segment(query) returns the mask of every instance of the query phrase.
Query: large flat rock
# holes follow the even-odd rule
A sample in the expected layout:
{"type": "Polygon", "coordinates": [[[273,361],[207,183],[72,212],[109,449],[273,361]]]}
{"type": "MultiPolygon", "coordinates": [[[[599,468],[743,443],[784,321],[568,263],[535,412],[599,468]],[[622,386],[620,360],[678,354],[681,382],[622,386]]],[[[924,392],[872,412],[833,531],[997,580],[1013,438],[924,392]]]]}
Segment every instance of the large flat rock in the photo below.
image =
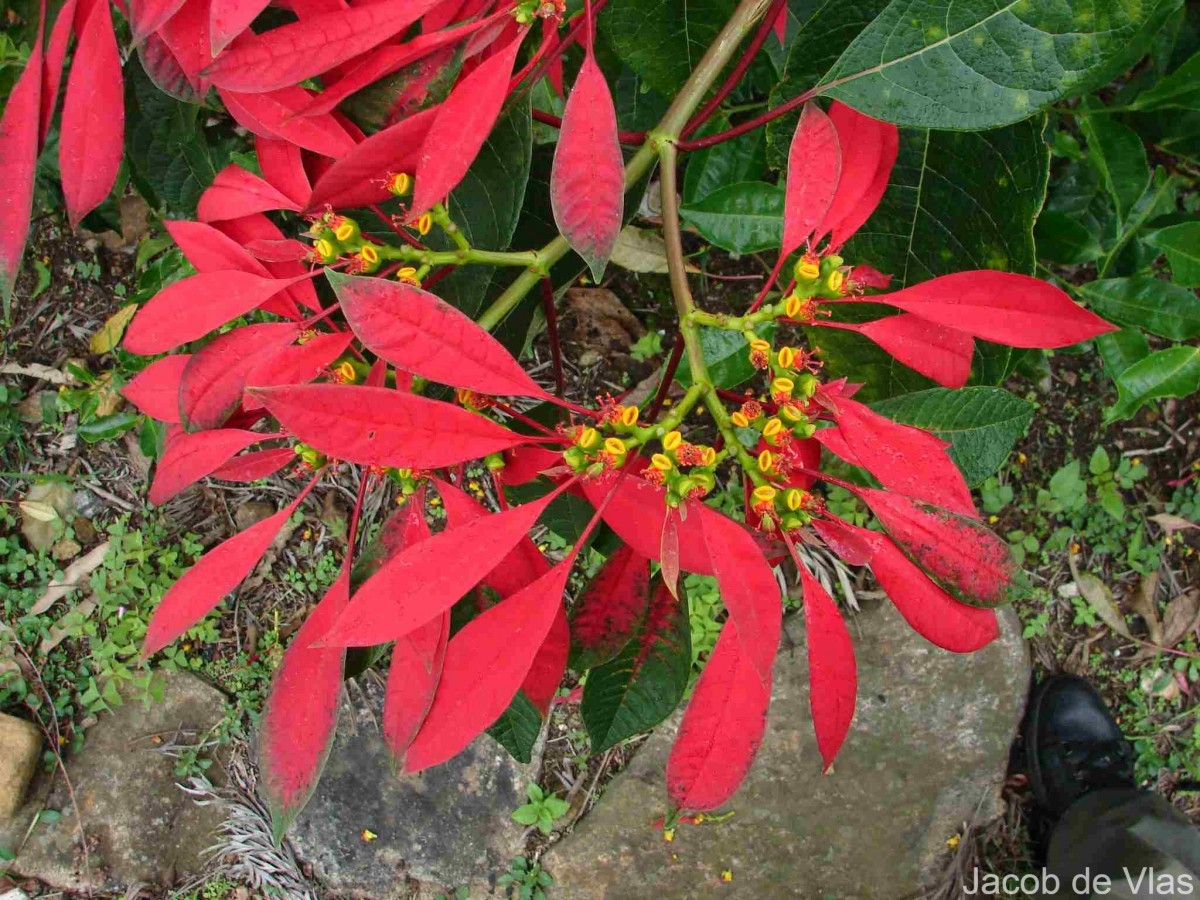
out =
{"type": "Polygon", "coordinates": [[[222,693],[194,676],[181,672],[161,672],[162,698],[147,705],[131,699],[87,730],[84,748],[65,761],[88,842],[87,871],[79,844],[76,812],[61,778],[39,774],[24,808],[8,822],[0,822],[0,844],[18,847],[31,820],[42,807],[62,813],[54,822],[39,821],[10,868],[19,875],[38,879],[63,890],[120,890],[137,883],[168,886],[202,871],[205,850],[217,841],[216,830],[224,816],[217,805],[198,807],[178,788],[174,759],[154,749],[179,737],[179,743],[193,743],[222,720],[225,702],[222,693]]]}
{"type": "Polygon", "coordinates": [[[524,802],[526,783],[536,778],[536,762],[528,767],[515,762],[496,742],[484,734],[452,760],[415,775],[397,776],[380,729],[384,688],[369,676],[348,684],[334,745],[314,796],[287,833],[299,857],[310,864],[329,896],[387,900],[410,897],[424,885],[439,885],[448,890],[469,885],[472,897],[489,894],[511,858],[524,854],[523,829],[511,820],[511,812],[524,802]]]}
{"type": "Polygon", "coordinates": [[[1005,610],[1001,637],[979,653],[961,657],[933,647],[910,630],[890,604],[872,606],[850,622],[858,656],[859,702],[852,729],[832,773],[823,776],[810,721],[803,627],[793,618],[787,626],[797,646],[780,651],[769,728],[754,769],[727,808],[736,814],[723,822],[681,826],[670,844],[650,824],[667,810],[663,772],[674,729],[665,729],[651,738],[577,829],[542,860],[555,879],[555,900],[636,900],[708,897],[898,900],[915,895],[923,881],[934,875],[948,838],[976,815],[987,819],[1000,811],[999,791],[1028,684],[1029,664],[1015,615],[1005,610]],[[721,881],[725,869],[733,873],[731,882],[721,881]]]}

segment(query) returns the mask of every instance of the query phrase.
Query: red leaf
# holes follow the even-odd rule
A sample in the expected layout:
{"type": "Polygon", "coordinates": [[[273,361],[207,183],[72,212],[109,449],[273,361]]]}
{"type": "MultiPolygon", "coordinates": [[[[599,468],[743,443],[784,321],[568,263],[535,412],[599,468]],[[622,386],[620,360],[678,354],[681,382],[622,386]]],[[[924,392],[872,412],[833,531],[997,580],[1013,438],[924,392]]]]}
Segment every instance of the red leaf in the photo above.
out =
{"type": "Polygon", "coordinates": [[[882,523],[888,534],[920,568],[940,586],[960,599],[973,605],[992,607],[1008,601],[1012,593],[1018,592],[1018,572],[1005,542],[979,522],[898,494],[871,489],[858,489],[859,494],[882,523]]]}
{"type": "Polygon", "coordinates": [[[727,622],[699,680],[682,720],[679,732],[667,762],[666,775],[668,796],[678,809],[713,810],[727,801],[742,783],[757,753],[765,731],[771,689],[770,682],[764,683],[755,667],[747,660],[734,624],[727,622]]]}
{"type": "Polygon", "coordinates": [[[787,256],[807,242],[830,208],[841,177],[842,167],[842,150],[835,125],[815,103],[809,102],[804,107],[790,147],[787,172],[782,255],[787,256]]]}
{"type": "Polygon", "coordinates": [[[841,176],[832,202],[826,212],[814,227],[813,244],[817,243],[840,222],[855,214],[874,183],[883,153],[884,130],[892,127],[864,115],[836,100],[831,106],[828,117],[836,129],[842,154],[841,176]]]}
{"type": "Polygon", "coordinates": [[[143,658],[149,657],[182,635],[201,620],[254,569],[286,521],[293,513],[307,492],[307,490],[284,509],[226,540],[209,551],[170,588],[159,603],[147,628],[142,651],[143,658]]]}
{"type": "Polygon", "coordinates": [[[570,648],[570,635],[565,607],[560,607],[546,638],[537,652],[521,688],[530,701],[543,717],[548,714],[565,674],[570,648]]]}
{"type": "Polygon", "coordinates": [[[829,595],[797,557],[803,593],[810,686],[810,707],[819,750],[826,770],[831,766],[847,735],[855,711],[857,686],[857,673],[853,645],[843,617],[829,595]]]}
{"type": "Polygon", "coordinates": [[[942,325],[962,331],[981,339],[1023,348],[1053,348],[1067,346],[1113,331],[1116,327],[1075,303],[1060,289],[1031,276],[987,270],[976,270],[942,276],[894,293],[870,296],[869,301],[885,303],[942,325]]]}
{"type": "Polygon", "coordinates": [[[881,272],[872,266],[860,264],[851,268],[850,277],[852,281],[866,288],[885,290],[889,287],[893,276],[881,272]]]}
{"type": "MultiPolygon", "coordinates": [[[[57,103],[64,65],[77,4],[76,0],[67,0],[59,9],[50,33],[43,60],[41,80],[39,146],[44,146],[47,139],[57,103]]],[[[38,68],[36,61],[40,54],[42,42],[39,37],[34,47],[25,71],[37,72],[38,68]]],[[[23,157],[0,151],[0,158],[7,160],[18,160],[23,157]]],[[[10,107],[16,91],[15,87],[9,98],[10,107]]],[[[0,135],[6,131],[0,126],[0,135]]],[[[5,205],[0,201],[0,209],[5,205]]]]}
{"type": "MultiPolygon", "coordinates": [[[[284,236],[278,227],[264,213],[256,213],[248,216],[215,222],[213,226],[244,247],[255,241],[282,241],[284,236]]],[[[263,259],[263,264],[272,275],[278,278],[286,278],[309,274],[309,266],[298,258],[279,261],[263,259]]],[[[312,310],[322,309],[311,279],[306,279],[290,286],[286,292],[295,302],[312,310]]]]}
{"type": "Polygon", "coordinates": [[[580,670],[590,669],[613,659],[635,634],[647,611],[650,599],[650,581],[649,560],[624,543],[604,564],[572,607],[570,623],[572,666],[580,670]]]}
{"type": "Polygon", "coordinates": [[[260,212],[282,209],[296,211],[300,209],[299,205],[261,178],[235,164],[230,164],[223,169],[201,196],[197,209],[197,215],[200,220],[206,222],[244,217],[260,212]]]}
{"type": "Polygon", "coordinates": [[[969,378],[974,350],[974,342],[970,335],[956,329],[943,326],[914,315],[903,313],[860,324],[834,322],[822,320],[813,324],[855,332],[872,340],[900,362],[946,387],[955,388],[964,387],[969,378]]]}
{"type": "Polygon", "coordinates": [[[160,506],[189,486],[218,469],[235,455],[249,446],[271,436],[245,430],[223,429],[191,434],[180,431],[173,434],[168,440],[162,457],[159,461],[149,493],[150,503],[160,506]]]}
{"type": "Polygon", "coordinates": [[[355,140],[333,115],[305,116],[299,113],[311,101],[311,95],[301,87],[291,87],[266,93],[244,93],[223,89],[217,91],[231,115],[243,126],[257,135],[287,141],[324,156],[337,157],[354,149],[355,140]]]}
{"type": "Polygon", "coordinates": [[[451,465],[505,450],[529,440],[479,415],[451,404],[384,388],[336,385],[308,385],[260,389],[253,391],[281,423],[299,439],[334,458],[362,464],[425,469],[451,465]]]}
{"type": "Polygon", "coordinates": [[[120,394],[141,412],[159,421],[174,424],[180,424],[179,390],[183,372],[190,358],[190,354],[180,354],[162,358],[150,364],[121,389],[120,394]]]}
{"type": "MultiPolygon", "coordinates": [[[[244,377],[245,387],[268,387],[304,384],[312,381],[329,368],[333,362],[345,352],[354,337],[348,333],[327,333],[317,335],[303,344],[284,347],[255,364],[244,377]]],[[[243,405],[247,410],[261,408],[261,401],[257,396],[244,398],[243,405]]]]}
{"type": "Polygon", "coordinates": [[[257,159],[265,180],[301,206],[306,206],[312,191],[308,175],[304,167],[303,155],[299,145],[287,140],[258,137],[255,143],[257,159]]]}
{"type": "Polygon", "coordinates": [[[262,361],[293,342],[297,335],[297,327],[291,324],[271,323],[244,326],[219,335],[191,357],[183,372],[180,388],[181,423],[191,432],[219,427],[240,404],[248,373],[262,361]]]}
{"type": "Polygon", "coordinates": [[[236,271],[225,271],[198,274],[169,285],[152,298],[136,315],[125,334],[124,347],[129,352],[141,355],[151,355],[168,351],[190,341],[199,339],[224,324],[261,306],[282,290],[310,276],[305,275],[290,279],[277,279],[236,271]]]}
{"type": "Polygon", "coordinates": [[[124,89],[120,57],[107,2],[95,2],[79,39],[68,80],[60,129],[59,159],[64,199],[72,227],[76,227],[85,215],[106,199],[113,187],[123,158],[124,140],[124,89]]]}
{"type": "Polygon", "coordinates": [[[247,34],[233,47],[225,51],[205,72],[214,83],[223,89],[246,92],[265,92],[293,86],[309,78],[323,73],[382,43],[412,25],[440,0],[382,0],[374,3],[312,16],[258,35],[247,34]]]}
{"type": "Polygon", "coordinates": [[[519,689],[562,606],[562,595],[576,557],[572,554],[527,587],[477,616],[449,642],[440,684],[427,717],[406,755],[405,772],[418,772],[453,757],[494,722],[504,712],[519,689]]]}
{"type": "Polygon", "coordinates": [[[222,480],[244,483],[250,483],[269,476],[279,471],[296,458],[293,447],[284,447],[250,452],[234,458],[211,473],[211,477],[222,480]]]}
{"type": "Polygon", "coordinates": [[[209,34],[209,0],[187,0],[178,12],[159,29],[158,34],[170,51],[179,66],[186,75],[192,90],[199,98],[207,95],[210,86],[208,79],[201,76],[201,70],[212,61],[209,34]]]}
{"type": "Polygon", "coordinates": [[[327,270],[327,276],[339,299],[348,323],[366,347],[399,368],[432,381],[485,394],[545,397],[547,393],[533,381],[504,347],[472,319],[438,297],[411,285],[370,277],[356,277],[327,270]]]}
{"type": "Polygon", "coordinates": [[[566,104],[552,168],[550,190],[554,221],[571,246],[588,265],[595,281],[600,280],[621,230],[624,200],[624,163],[619,144],[615,106],[604,76],[589,49],[566,104]]]}
{"type": "MultiPolygon", "coordinates": [[[[969,489],[960,471],[947,453],[947,443],[924,430],[892,421],[858,402],[847,398],[838,398],[835,411],[839,435],[845,442],[853,457],[847,461],[866,469],[887,488],[970,517],[978,517],[969,489]]],[[[813,435],[833,452],[823,429],[813,435]]]]}
{"type": "Polygon", "coordinates": [[[25,68],[9,95],[0,124],[0,159],[4,159],[5,175],[0,181],[0,301],[7,310],[20,265],[28,232],[32,208],[35,169],[38,153],[42,55],[42,26],[39,25],[37,38],[25,68]]]}
{"type": "Polygon", "coordinates": [[[864,566],[870,563],[876,552],[876,541],[871,537],[874,533],[854,528],[842,520],[831,517],[827,519],[813,519],[812,526],[826,544],[843,560],[853,566],[864,566]]]}
{"type": "Polygon", "coordinates": [[[182,7],[184,0],[129,0],[128,4],[133,35],[133,42],[138,45],[149,35],[160,28],[182,7]]]}
{"type": "Polygon", "coordinates": [[[756,670],[765,683],[769,683],[782,628],[782,592],[771,568],[755,540],[742,525],[707,507],[699,507],[705,514],[701,516],[703,538],[720,591],[742,645],[741,659],[756,670]]]}
{"type": "Polygon", "coordinates": [[[449,639],[450,615],[448,611],[395,641],[387,683],[382,723],[383,735],[398,769],[403,770],[408,749],[425,720],[434,700],[441,677],[449,639]]]}
{"type": "Polygon", "coordinates": [[[249,29],[250,25],[267,6],[270,0],[210,0],[209,30],[212,56],[216,56],[223,50],[238,36],[249,29]]]}
{"type": "Polygon", "coordinates": [[[245,249],[258,260],[266,262],[300,262],[307,256],[309,246],[300,241],[293,239],[270,240],[266,239],[256,239],[245,244],[245,249]]]}
{"type": "Polygon", "coordinates": [[[268,270],[252,255],[238,243],[211,225],[200,222],[181,220],[165,220],[164,224],[168,233],[198,273],[235,270],[270,277],[268,270]]]}
{"type": "Polygon", "coordinates": [[[320,634],[347,604],[349,593],[349,571],[347,566],[309,616],[289,646],[274,677],[263,715],[259,736],[259,761],[264,795],[271,814],[273,836],[279,840],[295,817],[304,807],[316,786],[336,734],[343,677],[344,650],[337,648],[314,649],[310,645],[313,637],[320,634]]]}
{"type": "Polygon", "coordinates": [[[410,218],[415,218],[443,200],[463,178],[478,154],[498,118],[505,99],[517,52],[526,32],[523,28],[516,38],[505,48],[482,63],[458,84],[444,103],[440,105],[422,147],[416,169],[414,193],[409,213],[410,218]]]}
{"type": "Polygon", "coordinates": [[[402,637],[444,612],[475,586],[505,558],[527,534],[554,495],[446,530],[400,552],[385,562],[374,575],[359,588],[348,608],[322,639],[326,644],[342,646],[369,646],[402,637]]]}
{"type": "Polygon", "coordinates": [[[339,159],[317,179],[309,203],[309,210],[329,204],[341,209],[368,205],[387,199],[390,194],[385,184],[387,172],[413,172],[416,168],[422,145],[437,114],[437,107],[420,112],[371,136],[339,159]]]}
{"type": "Polygon", "coordinates": [[[899,131],[893,124],[875,121],[875,126],[879,134],[880,151],[876,171],[856,205],[839,220],[832,223],[831,249],[837,250],[858,231],[874,212],[887,189],[891,174],[898,155],[899,143],[899,131]]]}

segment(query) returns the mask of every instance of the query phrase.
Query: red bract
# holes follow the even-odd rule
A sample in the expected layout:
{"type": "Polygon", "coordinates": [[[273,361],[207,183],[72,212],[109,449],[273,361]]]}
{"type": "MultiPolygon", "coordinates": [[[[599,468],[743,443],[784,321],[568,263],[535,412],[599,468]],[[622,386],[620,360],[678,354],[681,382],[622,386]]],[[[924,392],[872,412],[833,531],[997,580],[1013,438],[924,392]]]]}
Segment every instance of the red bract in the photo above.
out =
{"type": "Polygon", "coordinates": [[[162,358],[149,365],[121,390],[122,396],[145,414],[160,421],[173,424],[180,424],[179,392],[183,372],[191,358],[190,354],[180,354],[162,358]]]}
{"type": "Polygon", "coordinates": [[[181,375],[179,400],[182,425],[191,431],[216,428],[225,422],[241,402],[248,376],[261,362],[273,356],[292,343],[297,335],[296,326],[285,322],[246,326],[221,335],[191,356],[181,375]]]}
{"type": "Polygon", "coordinates": [[[782,256],[786,257],[809,240],[830,209],[842,172],[842,152],[837,131],[833,123],[814,102],[804,106],[789,152],[787,188],[785,202],[782,256]]]}
{"type": "Polygon", "coordinates": [[[39,145],[39,121],[41,85],[41,37],[44,25],[44,2],[37,38],[28,64],[9,95],[0,124],[0,158],[5,160],[8,171],[0,183],[0,301],[7,310],[23,253],[30,220],[33,197],[33,181],[39,145]]]}
{"type": "Polygon", "coordinates": [[[573,607],[570,625],[573,664],[580,669],[589,669],[613,659],[634,635],[647,610],[650,598],[650,576],[649,561],[626,544],[611,555],[573,607]]]}
{"type": "Polygon", "coordinates": [[[244,448],[271,436],[238,429],[224,429],[193,434],[175,430],[168,438],[164,452],[159,461],[149,493],[150,502],[157,505],[162,504],[199,479],[214,472],[244,448]]]}

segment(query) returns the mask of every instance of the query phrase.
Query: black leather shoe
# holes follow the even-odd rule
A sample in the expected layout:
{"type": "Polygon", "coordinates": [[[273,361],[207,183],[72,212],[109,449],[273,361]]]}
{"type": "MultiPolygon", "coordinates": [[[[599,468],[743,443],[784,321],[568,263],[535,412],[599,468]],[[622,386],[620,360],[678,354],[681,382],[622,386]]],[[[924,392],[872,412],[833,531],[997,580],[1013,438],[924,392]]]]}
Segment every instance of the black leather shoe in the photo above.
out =
{"type": "Polygon", "coordinates": [[[1133,764],[1133,751],[1102,699],[1087,681],[1073,676],[1057,675],[1040,682],[1032,695],[1027,712],[1024,731],[1029,776],[1037,804],[1046,816],[1056,820],[1078,798],[1091,791],[1107,788],[1131,788],[1136,787],[1133,764]]]}

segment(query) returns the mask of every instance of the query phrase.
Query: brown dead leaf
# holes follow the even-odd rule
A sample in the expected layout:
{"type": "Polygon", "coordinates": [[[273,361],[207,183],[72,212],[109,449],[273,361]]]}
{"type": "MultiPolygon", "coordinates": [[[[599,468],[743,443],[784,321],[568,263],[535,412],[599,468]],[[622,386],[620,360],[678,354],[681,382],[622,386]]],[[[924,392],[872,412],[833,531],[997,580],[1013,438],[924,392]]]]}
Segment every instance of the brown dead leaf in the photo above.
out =
{"type": "Polygon", "coordinates": [[[1129,640],[1135,640],[1113,596],[1111,589],[1098,577],[1090,573],[1078,571],[1074,555],[1070,555],[1069,562],[1072,574],[1080,593],[1104,623],[1113,631],[1129,640]]]}
{"type": "Polygon", "coordinates": [[[615,352],[626,352],[646,332],[641,323],[621,302],[613,292],[604,288],[571,288],[566,293],[566,301],[575,318],[575,326],[570,336],[571,340],[585,348],[604,354],[615,352]]]}
{"type": "Polygon", "coordinates": [[[1157,645],[1162,645],[1163,630],[1157,609],[1156,597],[1161,573],[1157,569],[1141,579],[1137,587],[1130,595],[1130,603],[1136,613],[1143,618],[1147,626],[1150,641],[1157,645]]]}
{"type": "Polygon", "coordinates": [[[20,503],[22,535],[34,550],[49,551],[63,531],[63,523],[71,521],[74,517],[73,492],[70,487],[60,482],[45,482],[31,487],[20,503]]]}
{"type": "Polygon", "coordinates": [[[60,581],[52,582],[43,594],[28,611],[28,615],[40,615],[50,609],[53,604],[73,590],[83,586],[92,572],[101,565],[111,542],[105,541],[66,568],[60,581]]]}
{"type": "Polygon", "coordinates": [[[1200,625],[1200,589],[1192,588],[1170,601],[1166,608],[1163,619],[1163,646],[1169,649],[1174,647],[1200,625]]]}
{"type": "Polygon", "coordinates": [[[97,607],[96,597],[90,597],[75,606],[56,621],[48,630],[39,647],[39,652],[44,656],[56,647],[71,634],[72,630],[76,628],[90,617],[97,607]]]}
{"type": "MultiPolygon", "coordinates": [[[[668,270],[665,240],[656,232],[631,226],[627,226],[621,231],[610,258],[612,263],[635,273],[666,274],[668,270]]],[[[689,263],[684,265],[687,271],[697,273],[701,270],[689,263]]]]}
{"type": "Polygon", "coordinates": [[[70,386],[78,383],[74,376],[45,365],[34,363],[23,365],[15,363],[8,363],[0,367],[0,374],[7,375],[19,375],[31,377],[53,384],[70,386]]]}
{"type": "Polygon", "coordinates": [[[1179,516],[1167,513],[1161,513],[1147,517],[1152,521],[1159,525],[1168,535],[1176,531],[1200,528],[1198,524],[1179,516]]]}
{"type": "Polygon", "coordinates": [[[138,306],[135,302],[122,307],[105,321],[103,325],[92,335],[89,345],[92,352],[99,355],[110,352],[120,341],[128,325],[137,311],[138,306]]]}

